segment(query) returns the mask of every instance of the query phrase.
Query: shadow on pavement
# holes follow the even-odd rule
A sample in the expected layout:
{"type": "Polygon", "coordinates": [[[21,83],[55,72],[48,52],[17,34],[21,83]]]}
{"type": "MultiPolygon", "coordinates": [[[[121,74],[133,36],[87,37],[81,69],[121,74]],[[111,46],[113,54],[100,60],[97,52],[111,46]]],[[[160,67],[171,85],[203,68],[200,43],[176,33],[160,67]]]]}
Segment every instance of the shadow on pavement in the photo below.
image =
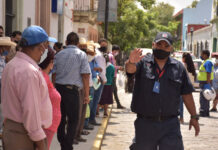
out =
{"type": "Polygon", "coordinates": [[[110,133],[105,133],[105,136],[116,136],[118,135],[108,132],[110,133]]]}
{"type": "Polygon", "coordinates": [[[121,123],[112,122],[109,122],[108,125],[116,125],[121,123]]]}

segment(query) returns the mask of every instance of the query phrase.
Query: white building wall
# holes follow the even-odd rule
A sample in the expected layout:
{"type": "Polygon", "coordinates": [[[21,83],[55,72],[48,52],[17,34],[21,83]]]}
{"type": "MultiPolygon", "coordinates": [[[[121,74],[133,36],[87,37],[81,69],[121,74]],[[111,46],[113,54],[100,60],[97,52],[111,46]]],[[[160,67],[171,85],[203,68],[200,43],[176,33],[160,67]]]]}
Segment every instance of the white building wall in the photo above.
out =
{"type": "MultiPolygon", "coordinates": [[[[198,41],[199,45],[202,41],[204,46],[203,48],[205,49],[205,42],[207,41],[209,45],[209,49],[208,49],[211,53],[212,51],[213,46],[212,37],[212,25],[209,26],[198,30],[193,33],[193,40],[192,38],[193,42],[192,40],[193,48],[193,50],[197,50],[194,48],[197,44],[198,41]]],[[[187,36],[187,44],[189,44],[190,46],[191,42],[191,35],[190,32],[187,36]]],[[[197,53],[196,51],[195,53],[197,53]]],[[[199,53],[200,55],[200,52],[199,53]]]]}
{"type": "Polygon", "coordinates": [[[63,19],[62,32],[62,42],[65,43],[67,35],[71,32],[73,31],[73,23],[72,19],[73,11],[72,13],[73,7],[74,5],[73,0],[65,0],[64,13],[65,14],[61,17],[63,17],[62,21],[63,19]]]}
{"type": "Polygon", "coordinates": [[[88,23],[86,23],[74,22],[74,25],[73,32],[77,33],[79,36],[80,37],[82,37],[88,40],[89,36],[88,38],[89,34],[89,31],[88,31],[90,24],[88,23]],[[85,29],[85,33],[78,33],[78,29],[80,28],[84,28],[85,29]]]}
{"type": "Polygon", "coordinates": [[[3,25],[4,23],[3,18],[4,20],[3,16],[4,12],[3,5],[3,0],[0,0],[0,25],[3,25]]]}
{"type": "Polygon", "coordinates": [[[73,0],[74,2],[74,10],[82,10],[80,11],[90,10],[90,0],[73,0]]]}
{"type": "Polygon", "coordinates": [[[31,18],[31,25],[35,25],[35,4],[36,4],[35,0],[23,0],[23,9],[22,24],[22,30],[24,30],[27,26],[27,22],[28,18],[31,18]]]}
{"type": "Polygon", "coordinates": [[[58,14],[52,13],[51,12],[50,25],[50,35],[49,36],[53,37],[57,39],[58,39],[58,14]]]}

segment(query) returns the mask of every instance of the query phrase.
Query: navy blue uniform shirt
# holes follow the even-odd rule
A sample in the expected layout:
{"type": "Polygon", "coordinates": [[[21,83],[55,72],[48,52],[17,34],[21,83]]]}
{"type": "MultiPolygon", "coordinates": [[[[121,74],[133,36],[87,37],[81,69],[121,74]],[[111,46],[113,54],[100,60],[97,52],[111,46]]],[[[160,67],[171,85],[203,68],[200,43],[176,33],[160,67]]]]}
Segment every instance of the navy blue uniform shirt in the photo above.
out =
{"type": "MultiPolygon", "coordinates": [[[[165,65],[163,70],[165,70],[163,76],[159,79],[160,85],[160,94],[153,92],[154,83],[158,80],[159,75],[156,70],[160,69],[154,59],[153,55],[145,56],[137,65],[137,70],[135,74],[135,84],[134,88],[132,101],[131,106],[132,111],[138,114],[148,117],[157,117],[162,116],[167,117],[176,116],[179,114],[179,110],[180,96],[183,95],[193,93],[194,89],[188,76],[186,69],[182,63],[174,59],[169,57],[169,58],[165,65]]],[[[132,76],[134,74],[127,74],[128,76],[132,76]]]]}

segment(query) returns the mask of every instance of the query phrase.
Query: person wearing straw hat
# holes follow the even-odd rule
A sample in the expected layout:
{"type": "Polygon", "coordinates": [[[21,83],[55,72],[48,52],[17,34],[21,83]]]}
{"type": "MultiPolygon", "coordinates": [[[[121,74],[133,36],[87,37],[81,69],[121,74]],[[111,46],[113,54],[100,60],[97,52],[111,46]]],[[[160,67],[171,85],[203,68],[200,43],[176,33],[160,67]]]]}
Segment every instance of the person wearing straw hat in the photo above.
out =
{"type": "Polygon", "coordinates": [[[38,26],[30,26],[23,31],[22,38],[20,42],[20,45],[22,49],[21,52],[17,52],[15,57],[6,65],[2,75],[2,112],[4,119],[3,140],[3,144],[4,150],[37,150],[47,150],[47,146],[46,135],[43,129],[50,127],[52,123],[52,107],[51,102],[49,97],[48,88],[46,82],[43,77],[41,70],[38,64],[47,46],[46,44],[50,39],[44,29],[38,26]]]}
{"type": "MultiPolygon", "coordinates": [[[[3,71],[4,68],[6,64],[5,60],[5,56],[3,55],[6,55],[11,48],[11,47],[15,47],[16,45],[16,43],[12,42],[10,38],[8,37],[0,37],[0,102],[1,100],[1,79],[3,71]]],[[[2,135],[2,129],[3,119],[1,109],[0,107],[0,138],[2,135]]]]}

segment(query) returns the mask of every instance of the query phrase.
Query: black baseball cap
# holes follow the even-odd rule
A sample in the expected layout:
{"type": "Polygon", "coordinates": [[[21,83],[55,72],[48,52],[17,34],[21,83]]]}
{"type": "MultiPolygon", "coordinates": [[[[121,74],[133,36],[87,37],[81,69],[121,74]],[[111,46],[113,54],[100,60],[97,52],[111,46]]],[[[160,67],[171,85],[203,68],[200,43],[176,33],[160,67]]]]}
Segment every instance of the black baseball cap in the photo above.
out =
{"type": "Polygon", "coordinates": [[[161,41],[165,41],[170,45],[174,44],[173,43],[173,39],[172,35],[168,32],[161,32],[157,33],[157,34],[155,38],[154,42],[157,43],[161,41]]]}

